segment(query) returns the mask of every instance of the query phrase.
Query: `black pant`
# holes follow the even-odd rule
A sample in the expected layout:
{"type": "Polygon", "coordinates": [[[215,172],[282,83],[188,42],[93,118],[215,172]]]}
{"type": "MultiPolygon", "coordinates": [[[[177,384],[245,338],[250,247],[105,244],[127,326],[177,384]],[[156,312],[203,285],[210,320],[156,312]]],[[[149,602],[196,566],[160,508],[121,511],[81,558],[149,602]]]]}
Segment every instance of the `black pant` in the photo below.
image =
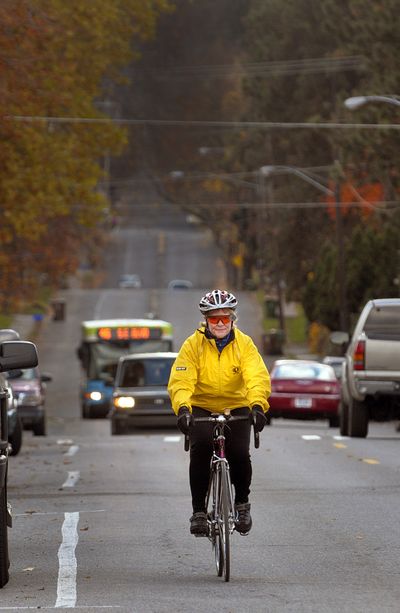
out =
{"type": "MultiPolygon", "coordinates": [[[[230,421],[225,430],[226,442],[225,441],[226,454],[230,467],[231,478],[235,492],[235,503],[248,503],[252,473],[250,454],[250,437],[251,425],[249,420],[230,421]]],[[[192,498],[193,512],[205,511],[205,500],[209,484],[210,464],[213,448],[212,433],[214,424],[210,422],[201,422],[196,424],[191,428],[190,439],[190,462],[189,473],[192,498]]],[[[210,415],[209,411],[193,406],[193,417],[202,417],[210,415]]],[[[250,410],[246,407],[240,407],[232,411],[232,415],[248,415],[250,410]]]]}

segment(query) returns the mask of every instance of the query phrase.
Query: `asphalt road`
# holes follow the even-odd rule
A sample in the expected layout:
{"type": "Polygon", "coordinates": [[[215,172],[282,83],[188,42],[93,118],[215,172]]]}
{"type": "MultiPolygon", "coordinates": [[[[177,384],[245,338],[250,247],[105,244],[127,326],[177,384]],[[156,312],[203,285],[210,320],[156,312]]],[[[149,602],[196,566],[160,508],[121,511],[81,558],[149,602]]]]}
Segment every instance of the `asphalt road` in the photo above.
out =
{"type": "MultiPolygon", "coordinates": [[[[67,318],[63,322],[46,321],[38,341],[41,368],[54,376],[48,387],[49,436],[36,438],[26,431],[21,453],[9,461],[9,499],[13,506],[14,524],[10,532],[10,583],[1,591],[0,610],[52,609],[110,610],[144,613],[221,611],[225,613],[258,612],[320,613],[341,611],[348,613],[399,612],[400,591],[398,565],[400,548],[399,495],[400,474],[399,437],[393,423],[372,425],[367,440],[341,438],[337,429],[329,429],[327,423],[276,420],[263,433],[260,449],[252,453],[254,475],[252,493],[253,528],[247,538],[234,534],[232,545],[232,579],[228,585],[216,576],[210,543],[205,539],[194,539],[189,533],[190,501],[188,483],[188,456],[183,449],[183,442],[177,430],[149,431],[130,436],[111,436],[107,419],[81,420],[79,404],[79,364],[74,352],[79,342],[79,322],[95,316],[141,315],[157,307],[158,315],[173,322],[178,345],[200,320],[194,304],[204,288],[218,284],[221,268],[207,232],[180,229],[178,242],[174,227],[151,230],[154,240],[140,241],[137,228],[118,230],[113,237],[113,266],[108,262],[102,288],[91,290],[72,288],[62,293],[67,303],[67,318]],[[118,290],[111,282],[120,272],[139,272],[143,278],[144,290],[118,290]],[[151,253],[162,231],[165,252],[159,281],[152,283],[151,253]],[[170,277],[194,280],[196,287],[188,292],[169,291],[165,288],[170,277]],[[128,271],[121,268],[128,241],[135,268],[128,271]],[[190,246],[190,255],[176,257],[168,251],[178,244],[190,246]],[[205,275],[197,282],[196,270],[205,275]]],[[[240,326],[256,336],[260,331],[260,311],[253,295],[241,294],[240,326]]]]}

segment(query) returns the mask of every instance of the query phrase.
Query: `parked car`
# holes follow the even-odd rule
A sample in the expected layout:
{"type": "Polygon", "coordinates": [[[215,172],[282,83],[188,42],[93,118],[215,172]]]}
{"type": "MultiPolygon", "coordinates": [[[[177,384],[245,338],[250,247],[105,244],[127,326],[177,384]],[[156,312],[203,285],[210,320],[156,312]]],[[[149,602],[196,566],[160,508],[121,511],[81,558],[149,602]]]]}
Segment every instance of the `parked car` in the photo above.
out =
{"type": "Polygon", "coordinates": [[[176,424],[176,417],[172,409],[167,387],[171,369],[177,354],[172,352],[157,352],[153,353],[132,354],[119,358],[114,384],[112,407],[110,412],[111,426],[111,434],[116,435],[127,433],[137,427],[171,426],[176,424]]]}
{"type": "Polygon", "coordinates": [[[46,384],[52,380],[51,374],[45,373],[41,373],[37,367],[9,373],[9,382],[13,390],[17,405],[18,412],[23,424],[23,429],[32,430],[34,435],[46,435],[47,431],[46,422],[45,402],[46,394],[46,384]]]}
{"type": "Polygon", "coordinates": [[[343,364],[345,360],[344,356],[325,356],[322,361],[322,363],[327,364],[332,366],[335,372],[335,374],[338,380],[341,380],[342,374],[342,370],[343,364]]]}
{"type": "Polygon", "coordinates": [[[118,283],[119,287],[123,289],[134,288],[138,289],[142,287],[141,277],[137,274],[123,274],[119,277],[119,281],[118,283]]]}
{"type": "Polygon", "coordinates": [[[329,427],[337,427],[339,423],[338,410],[340,399],[340,386],[332,366],[309,360],[284,359],[275,361],[271,373],[271,382],[272,392],[269,400],[270,406],[270,417],[278,417],[300,419],[328,419],[329,427]]]}
{"type": "MultiPolygon", "coordinates": [[[[0,376],[0,588],[4,587],[9,579],[10,559],[8,545],[8,530],[12,525],[12,518],[11,507],[7,499],[7,478],[8,474],[9,438],[8,428],[9,422],[7,412],[9,408],[9,398],[7,380],[1,373],[0,376]]],[[[33,343],[20,341],[18,333],[10,329],[1,329],[0,334],[0,373],[6,372],[14,369],[33,367],[37,365],[38,361],[36,348],[33,343]]]]}
{"type": "Polygon", "coordinates": [[[342,347],[347,345],[342,380],[342,395],[340,407],[340,431],[343,436],[366,438],[370,420],[383,421],[400,419],[400,298],[389,299],[376,299],[368,301],[360,314],[351,338],[347,332],[335,332],[331,334],[331,342],[342,347]]]}
{"type": "Polygon", "coordinates": [[[192,289],[193,285],[191,281],[186,280],[182,279],[175,279],[170,281],[168,285],[168,289],[184,289],[182,290],[188,289],[192,289]]]}
{"type": "Polygon", "coordinates": [[[22,446],[23,436],[23,430],[22,421],[19,415],[12,388],[5,377],[3,381],[4,388],[6,388],[8,393],[7,404],[8,430],[8,441],[10,445],[10,455],[15,456],[20,452],[22,446]]]}

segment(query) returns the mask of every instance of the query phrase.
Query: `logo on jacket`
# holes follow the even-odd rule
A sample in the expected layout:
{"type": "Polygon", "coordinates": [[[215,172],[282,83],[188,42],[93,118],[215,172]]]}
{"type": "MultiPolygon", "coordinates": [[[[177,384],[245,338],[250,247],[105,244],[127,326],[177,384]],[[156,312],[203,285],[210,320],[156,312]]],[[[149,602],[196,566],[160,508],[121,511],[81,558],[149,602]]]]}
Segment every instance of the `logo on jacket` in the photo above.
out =
{"type": "Polygon", "coordinates": [[[235,365],[232,369],[232,371],[234,374],[238,374],[240,372],[240,368],[236,366],[235,365]]]}
{"type": "Polygon", "coordinates": [[[184,366],[177,366],[176,369],[176,371],[185,371],[186,369],[186,367],[184,366]]]}

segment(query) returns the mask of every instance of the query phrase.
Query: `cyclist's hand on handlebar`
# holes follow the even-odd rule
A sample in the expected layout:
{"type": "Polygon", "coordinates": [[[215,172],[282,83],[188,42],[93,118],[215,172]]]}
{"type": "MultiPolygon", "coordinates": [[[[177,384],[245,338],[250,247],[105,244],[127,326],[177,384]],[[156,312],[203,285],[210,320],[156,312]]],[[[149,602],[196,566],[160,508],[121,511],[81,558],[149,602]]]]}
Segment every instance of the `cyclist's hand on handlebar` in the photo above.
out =
{"type": "Polygon", "coordinates": [[[252,410],[252,414],[254,426],[256,432],[261,432],[266,424],[266,417],[263,408],[259,405],[253,405],[252,410]]]}
{"type": "Polygon", "coordinates": [[[189,433],[190,428],[193,424],[193,417],[189,410],[187,406],[183,406],[179,408],[177,420],[177,425],[180,431],[185,435],[189,433]]]}

